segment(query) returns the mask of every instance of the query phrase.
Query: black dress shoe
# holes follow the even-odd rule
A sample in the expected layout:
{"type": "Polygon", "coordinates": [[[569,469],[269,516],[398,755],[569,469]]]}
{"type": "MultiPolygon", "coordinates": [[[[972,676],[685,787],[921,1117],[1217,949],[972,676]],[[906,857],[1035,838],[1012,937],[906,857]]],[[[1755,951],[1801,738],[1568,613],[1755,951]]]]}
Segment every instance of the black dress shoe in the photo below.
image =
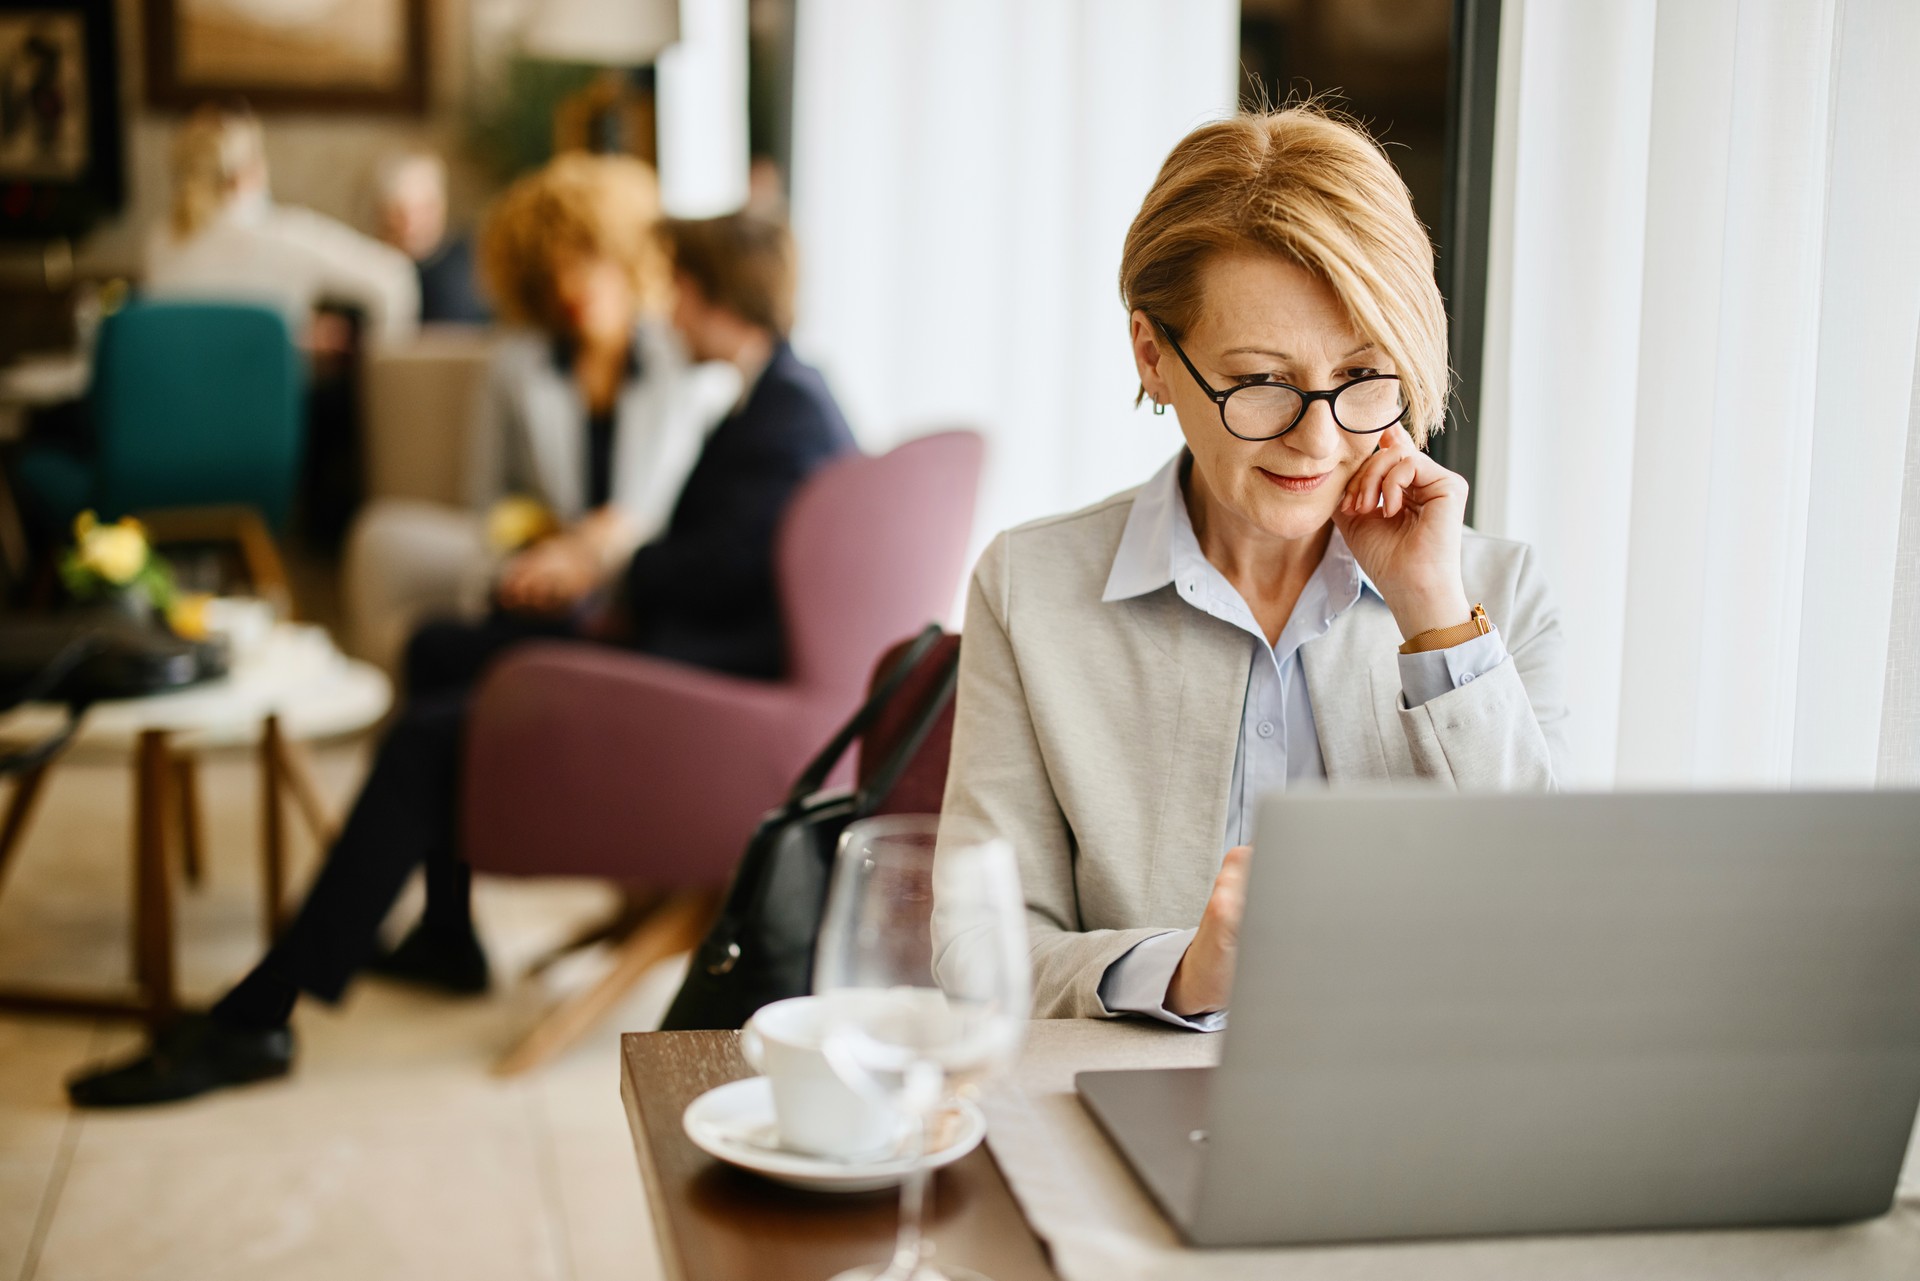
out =
{"type": "Polygon", "coordinates": [[[484,994],[490,988],[490,971],[485,953],[476,935],[470,930],[464,934],[431,932],[420,923],[393,950],[376,956],[366,967],[369,972],[396,981],[453,995],[470,996],[484,994]]]}
{"type": "Polygon", "coordinates": [[[99,1108],[140,1106],[188,1099],[216,1089],[285,1076],[291,1070],[294,1042],[290,1027],[247,1031],[202,1014],[186,1014],[154,1037],[146,1053],[118,1066],[96,1070],[72,1079],[66,1088],[75,1107],[99,1108]]]}

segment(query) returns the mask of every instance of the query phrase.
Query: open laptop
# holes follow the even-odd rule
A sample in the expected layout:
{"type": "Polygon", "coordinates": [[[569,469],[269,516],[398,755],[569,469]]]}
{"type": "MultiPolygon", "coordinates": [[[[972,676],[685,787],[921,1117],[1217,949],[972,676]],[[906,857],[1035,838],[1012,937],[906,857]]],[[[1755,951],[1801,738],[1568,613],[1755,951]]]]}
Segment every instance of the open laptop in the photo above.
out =
{"type": "Polygon", "coordinates": [[[1255,1245],[1516,1233],[1822,1223],[1868,1218],[1888,1210],[1920,1100],[1920,792],[1481,796],[1361,793],[1273,796],[1262,806],[1223,1061],[1218,1069],[1087,1072],[1075,1078],[1084,1102],[1185,1237],[1198,1245],[1255,1245]]]}

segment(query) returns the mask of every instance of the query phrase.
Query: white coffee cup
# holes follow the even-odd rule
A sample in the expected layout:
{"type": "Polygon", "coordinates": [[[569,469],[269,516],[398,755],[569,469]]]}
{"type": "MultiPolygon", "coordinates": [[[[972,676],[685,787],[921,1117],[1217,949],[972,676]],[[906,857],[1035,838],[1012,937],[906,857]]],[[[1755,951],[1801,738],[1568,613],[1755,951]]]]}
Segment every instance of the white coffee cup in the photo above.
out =
{"type": "Polygon", "coordinates": [[[857,1093],[842,1081],[828,1061],[820,1046],[839,1018],[835,1007],[864,998],[860,993],[846,992],[786,999],[764,1006],[751,1018],[742,1033],[741,1050],[748,1062],[771,1081],[777,1125],[782,1145],[798,1152],[844,1160],[875,1156],[889,1151],[896,1142],[898,1119],[883,1103],[857,1093]]]}

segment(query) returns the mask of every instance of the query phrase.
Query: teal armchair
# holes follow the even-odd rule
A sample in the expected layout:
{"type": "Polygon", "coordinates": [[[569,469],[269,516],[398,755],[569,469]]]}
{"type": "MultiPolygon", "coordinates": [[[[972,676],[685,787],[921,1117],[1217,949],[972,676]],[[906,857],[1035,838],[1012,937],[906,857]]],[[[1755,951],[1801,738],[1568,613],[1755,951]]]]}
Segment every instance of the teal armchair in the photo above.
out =
{"type": "Polygon", "coordinates": [[[65,520],[90,507],[109,520],[137,510],[250,506],[278,533],[286,528],[304,444],[304,365],[284,316],[272,307],[244,303],[168,301],[136,303],[109,317],[101,328],[89,398],[96,446],[91,460],[47,449],[30,451],[20,460],[20,480],[42,509],[65,520]]]}

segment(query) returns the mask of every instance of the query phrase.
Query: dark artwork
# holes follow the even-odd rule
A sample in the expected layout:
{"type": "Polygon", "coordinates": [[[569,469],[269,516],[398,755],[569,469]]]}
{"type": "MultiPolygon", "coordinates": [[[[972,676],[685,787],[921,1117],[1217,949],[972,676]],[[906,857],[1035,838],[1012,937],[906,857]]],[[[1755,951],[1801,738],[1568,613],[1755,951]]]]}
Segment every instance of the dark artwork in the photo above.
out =
{"type": "Polygon", "coordinates": [[[0,0],[0,236],[10,240],[39,240],[80,235],[101,218],[118,210],[125,196],[111,0],[45,0],[31,4],[0,0]]]}
{"type": "Polygon", "coordinates": [[[54,14],[0,17],[0,176],[74,178],[84,171],[87,151],[83,24],[77,14],[54,14]]]}

